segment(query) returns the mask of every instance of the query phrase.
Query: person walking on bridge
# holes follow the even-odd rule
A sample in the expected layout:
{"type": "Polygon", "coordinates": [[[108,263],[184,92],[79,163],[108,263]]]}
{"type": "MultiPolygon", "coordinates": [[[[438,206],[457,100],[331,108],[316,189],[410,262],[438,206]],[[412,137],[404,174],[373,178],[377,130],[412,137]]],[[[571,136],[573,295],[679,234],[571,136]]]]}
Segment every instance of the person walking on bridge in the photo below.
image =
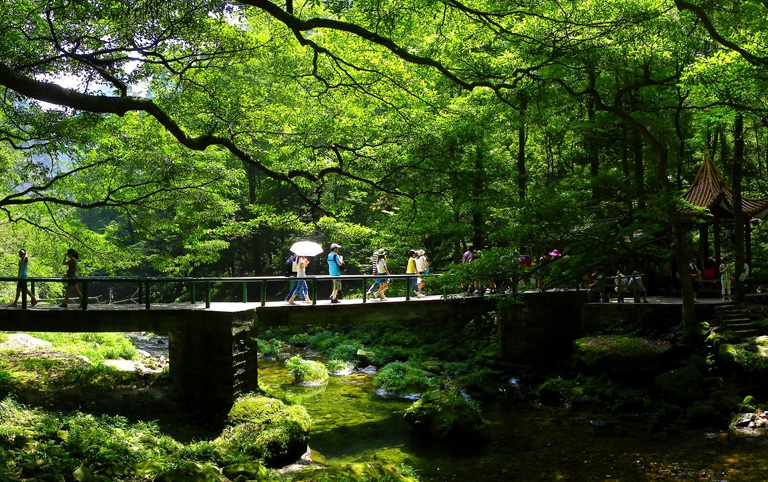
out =
{"type": "Polygon", "coordinates": [[[84,301],[83,296],[78,287],[75,279],[77,271],[79,270],[78,264],[79,256],[77,252],[73,249],[69,249],[66,253],[66,255],[62,264],[67,266],[67,271],[65,276],[68,280],[66,285],[64,302],[59,306],[63,308],[67,308],[70,296],[70,292],[74,291],[77,295],[82,306],[84,301]]]}
{"type": "MultiPolygon", "coordinates": [[[[381,275],[384,274],[389,275],[386,256],[387,252],[383,249],[377,250],[377,274],[381,275]]],[[[385,278],[380,278],[374,282],[379,285],[378,291],[374,295],[374,297],[378,296],[382,302],[388,299],[383,293],[388,289],[389,285],[389,279],[385,278]]]]}
{"type": "MultiPolygon", "coordinates": [[[[329,267],[329,275],[335,277],[341,277],[341,268],[344,264],[343,259],[339,254],[340,244],[332,243],[330,248],[331,250],[327,259],[329,267]]],[[[331,297],[331,303],[340,303],[337,297],[341,287],[341,279],[337,280],[333,280],[333,285],[331,297]]]]}
{"type": "MultiPolygon", "coordinates": [[[[374,251],[371,258],[372,275],[378,275],[378,251],[374,251]]],[[[369,287],[364,296],[367,301],[373,293],[373,290],[378,286],[378,280],[375,280],[373,284],[369,287]]]]}
{"type": "Polygon", "coordinates": [[[294,304],[294,300],[297,295],[301,296],[307,304],[313,303],[308,295],[308,288],[306,282],[303,278],[306,278],[306,268],[310,262],[305,256],[297,256],[297,262],[296,280],[287,300],[288,304],[294,304]]]}
{"type": "MultiPolygon", "coordinates": [[[[27,270],[29,258],[25,249],[21,249],[19,252],[18,274],[17,275],[18,278],[27,278],[27,270]]],[[[24,288],[25,282],[18,280],[15,300],[8,306],[15,308],[24,288]]],[[[29,288],[26,288],[26,293],[32,298],[31,306],[34,307],[39,302],[29,288]]]]}
{"type": "Polygon", "coordinates": [[[418,287],[416,294],[418,298],[423,298],[424,296],[423,292],[424,284],[422,276],[428,273],[429,269],[429,263],[425,255],[425,251],[420,249],[421,250],[417,250],[416,267],[417,271],[420,276],[421,277],[417,279],[418,287]]]}
{"type": "MultiPolygon", "coordinates": [[[[407,262],[406,270],[406,274],[418,274],[416,261],[417,257],[417,252],[412,249],[408,252],[409,256],[407,262]]],[[[418,286],[419,280],[415,277],[408,279],[408,284],[407,289],[412,291],[414,295],[418,296],[418,286]]]]}

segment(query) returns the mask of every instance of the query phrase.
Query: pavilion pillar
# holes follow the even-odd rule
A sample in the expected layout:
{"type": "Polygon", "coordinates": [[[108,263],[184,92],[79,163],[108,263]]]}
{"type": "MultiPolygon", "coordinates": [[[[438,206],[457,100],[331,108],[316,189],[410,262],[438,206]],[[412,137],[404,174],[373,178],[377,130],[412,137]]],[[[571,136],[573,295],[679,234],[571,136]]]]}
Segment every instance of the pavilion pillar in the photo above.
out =
{"type": "Polygon", "coordinates": [[[721,250],[720,225],[720,221],[719,216],[715,215],[713,223],[714,229],[714,240],[715,262],[718,267],[721,262],[721,250]]]}
{"type": "Polygon", "coordinates": [[[710,256],[709,247],[709,228],[708,224],[704,223],[699,225],[699,245],[697,259],[700,267],[703,269],[706,263],[710,256]]]}
{"type": "Polygon", "coordinates": [[[745,249],[745,262],[752,268],[752,261],[751,238],[751,219],[747,218],[744,227],[745,231],[744,235],[745,249]]]}

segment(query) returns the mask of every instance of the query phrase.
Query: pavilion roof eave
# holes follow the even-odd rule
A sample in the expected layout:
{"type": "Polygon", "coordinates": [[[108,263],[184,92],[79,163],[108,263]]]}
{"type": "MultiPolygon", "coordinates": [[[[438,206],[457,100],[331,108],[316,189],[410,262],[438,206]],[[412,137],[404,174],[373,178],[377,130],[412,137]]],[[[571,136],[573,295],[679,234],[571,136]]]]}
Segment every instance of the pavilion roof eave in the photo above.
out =
{"type": "MultiPolygon", "coordinates": [[[[705,156],[700,169],[695,179],[683,197],[686,201],[695,206],[706,208],[713,215],[721,218],[733,216],[733,194],[730,188],[726,186],[722,177],[709,156],[705,156]]],[[[764,219],[768,214],[768,198],[755,199],[741,198],[742,211],[747,218],[764,219]]],[[[683,213],[691,211],[683,209],[683,213]]]]}

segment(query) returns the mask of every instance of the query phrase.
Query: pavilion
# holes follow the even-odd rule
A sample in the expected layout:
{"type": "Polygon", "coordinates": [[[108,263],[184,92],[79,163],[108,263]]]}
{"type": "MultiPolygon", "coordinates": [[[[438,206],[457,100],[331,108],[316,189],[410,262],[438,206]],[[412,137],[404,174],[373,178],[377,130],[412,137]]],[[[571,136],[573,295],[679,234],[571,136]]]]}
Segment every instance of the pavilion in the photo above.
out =
{"type": "MultiPolygon", "coordinates": [[[[684,213],[699,218],[712,218],[714,235],[714,246],[715,262],[719,265],[721,261],[721,247],[720,226],[721,222],[732,222],[734,218],[734,205],[733,192],[725,183],[722,176],[709,156],[705,154],[701,167],[694,181],[682,198],[691,204],[705,209],[709,212],[703,215],[690,210],[684,209],[684,213]]],[[[768,198],[758,199],[741,198],[741,205],[744,218],[745,234],[745,260],[751,267],[751,219],[763,219],[768,213],[768,198]]],[[[706,230],[709,225],[703,225],[701,234],[702,242],[707,243],[707,235],[706,230]]]]}

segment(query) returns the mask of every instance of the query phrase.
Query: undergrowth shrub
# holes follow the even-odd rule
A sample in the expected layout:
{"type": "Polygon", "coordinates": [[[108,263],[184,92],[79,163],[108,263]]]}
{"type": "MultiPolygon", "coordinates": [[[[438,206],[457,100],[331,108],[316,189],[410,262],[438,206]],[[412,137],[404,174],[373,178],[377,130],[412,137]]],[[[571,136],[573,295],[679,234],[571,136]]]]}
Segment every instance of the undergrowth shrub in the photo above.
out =
{"type": "Polygon", "coordinates": [[[285,361],[286,368],[292,373],[297,383],[317,382],[321,382],[329,378],[328,371],[325,365],[316,361],[303,359],[300,355],[296,355],[285,361]]]}

